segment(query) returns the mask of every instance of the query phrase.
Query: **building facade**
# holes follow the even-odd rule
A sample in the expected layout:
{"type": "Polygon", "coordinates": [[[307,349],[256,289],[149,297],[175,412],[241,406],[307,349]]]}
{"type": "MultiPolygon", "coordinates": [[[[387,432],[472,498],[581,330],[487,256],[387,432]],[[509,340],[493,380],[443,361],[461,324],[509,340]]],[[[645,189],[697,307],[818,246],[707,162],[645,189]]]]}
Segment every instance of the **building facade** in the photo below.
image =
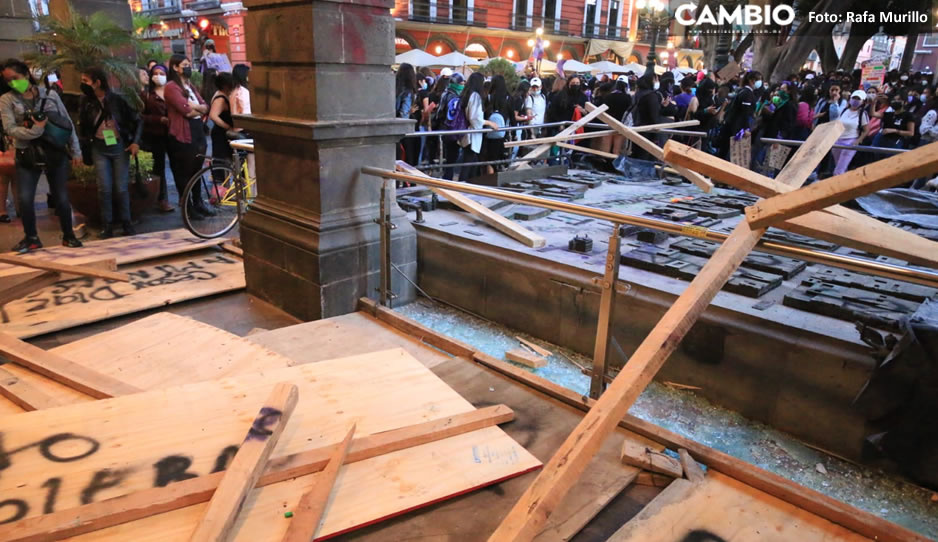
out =
{"type": "Polygon", "coordinates": [[[202,46],[207,38],[214,41],[217,52],[227,54],[233,64],[246,63],[246,52],[244,32],[244,8],[240,1],[226,2],[219,0],[131,0],[131,9],[136,13],[144,14],[159,19],[159,22],[144,31],[144,38],[161,42],[164,52],[172,54],[183,54],[197,62],[202,57],[202,46]]]}
{"type": "Polygon", "coordinates": [[[913,58],[910,67],[911,70],[925,73],[934,74],[938,68],[938,33],[919,35],[913,54],[913,58]]]}
{"type": "Polygon", "coordinates": [[[555,60],[561,58],[578,60],[617,59],[622,63],[644,63],[654,41],[661,62],[677,66],[697,67],[701,52],[683,48],[669,32],[670,20],[660,12],[655,17],[642,0],[397,0],[392,12],[396,22],[395,46],[398,53],[413,49],[422,49],[434,55],[440,55],[455,51],[479,58],[503,57],[516,61],[530,58],[536,31],[541,28],[546,41],[545,58],[555,60]],[[666,53],[671,58],[666,61],[661,53],[666,53]],[[673,48],[667,48],[670,40],[673,48]]]}

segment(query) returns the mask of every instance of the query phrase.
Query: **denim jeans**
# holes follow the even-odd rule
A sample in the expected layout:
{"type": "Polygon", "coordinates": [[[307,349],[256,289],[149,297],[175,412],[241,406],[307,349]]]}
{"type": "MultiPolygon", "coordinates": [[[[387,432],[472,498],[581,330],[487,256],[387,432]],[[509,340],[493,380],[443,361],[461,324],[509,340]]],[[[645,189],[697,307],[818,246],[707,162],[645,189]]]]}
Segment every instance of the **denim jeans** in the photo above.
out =
{"type": "MultiPolygon", "coordinates": [[[[60,226],[64,235],[73,236],[71,209],[68,198],[66,186],[70,165],[69,156],[64,152],[49,150],[46,153],[46,176],[55,204],[55,210],[60,220],[60,226]]],[[[37,236],[35,205],[34,200],[38,183],[43,170],[42,168],[27,168],[17,164],[15,169],[16,195],[25,235],[32,237],[37,236]]]]}
{"type": "Polygon", "coordinates": [[[101,140],[96,139],[92,148],[92,155],[97,177],[97,187],[102,225],[106,227],[113,222],[113,208],[114,194],[116,191],[119,217],[121,222],[130,222],[130,200],[128,187],[129,181],[129,154],[120,143],[108,146],[101,140]]]}

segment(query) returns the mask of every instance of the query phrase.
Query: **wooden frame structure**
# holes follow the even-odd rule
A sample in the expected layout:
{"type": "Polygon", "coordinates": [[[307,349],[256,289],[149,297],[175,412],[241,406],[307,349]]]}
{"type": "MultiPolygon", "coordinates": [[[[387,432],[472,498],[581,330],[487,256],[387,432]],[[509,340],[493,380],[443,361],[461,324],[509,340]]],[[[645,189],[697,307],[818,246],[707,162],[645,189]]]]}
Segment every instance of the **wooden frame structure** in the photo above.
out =
{"type": "MultiPolygon", "coordinates": [[[[818,127],[782,172],[778,192],[788,192],[758,203],[737,226],[633,354],[601,398],[593,405],[580,424],[569,436],[490,538],[490,542],[530,541],[541,531],[550,515],[577,480],[604,440],[612,431],[712,300],[764,234],[766,225],[775,225],[785,218],[793,218],[813,209],[821,209],[849,199],[869,188],[891,186],[938,171],[938,142],[920,148],[914,159],[895,156],[804,189],[799,189],[844,128],[835,122],[818,127]],[[758,211],[765,208],[786,210],[774,213],[758,211]]],[[[685,165],[703,163],[714,178],[731,164],[707,155],[697,161],[685,160],[685,165]]],[[[603,113],[599,117],[628,138],[645,147],[627,127],[603,113]]],[[[665,153],[658,149],[660,158],[668,159],[665,153]]],[[[846,232],[845,237],[854,238],[853,232],[846,232]]],[[[858,222],[847,217],[848,222],[858,222]]]]}

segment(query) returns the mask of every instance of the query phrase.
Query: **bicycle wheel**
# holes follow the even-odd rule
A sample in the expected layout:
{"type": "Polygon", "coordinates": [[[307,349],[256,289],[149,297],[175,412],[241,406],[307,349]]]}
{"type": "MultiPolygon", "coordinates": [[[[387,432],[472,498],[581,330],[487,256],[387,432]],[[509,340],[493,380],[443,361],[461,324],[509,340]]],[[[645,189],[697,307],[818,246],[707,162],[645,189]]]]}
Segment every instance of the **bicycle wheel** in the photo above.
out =
{"type": "Polygon", "coordinates": [[[180,205],[184,224],[188,230],[198,237],[208,239],[220,237],[232,230],[239,220],[238,205],[244,205],[235,186],[235,172],[228,164],[214,163],[198,171],[188,182],[183,192],[180,205]],[[199,210],[209,209],[211,216],[204,216],[199,210]]]}

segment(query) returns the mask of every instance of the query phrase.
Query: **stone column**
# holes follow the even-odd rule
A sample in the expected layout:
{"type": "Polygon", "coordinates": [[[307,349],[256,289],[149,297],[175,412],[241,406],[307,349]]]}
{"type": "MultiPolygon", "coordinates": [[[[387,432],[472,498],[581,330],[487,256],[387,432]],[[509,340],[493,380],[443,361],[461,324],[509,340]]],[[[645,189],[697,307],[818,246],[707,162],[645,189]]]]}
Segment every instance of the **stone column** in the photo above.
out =
{"type": "MultiPolygon", "coordinates": [[[[354,312],[358,297],[377,295],[380,265],[379,228],[374,222],[379,213],[380,181],[359,173],[363,165],[393,169],[398,137],[415,129],[413,121],[394,118],[394,77],[390,69],[394,53],[394,23],[389,11],[394,0],[311,0],[289,4],[278,0],[245,0],[247,56],[251,63],[252,115],[235,121],[254,135],[259,194],[241,225],[248,291],[306,321],[354,312]]],[[[396,228],[392,240],[392,262],[414,280],[416,273],[416,237],[413,228],[394,203],[396,228]]],[[[411,286],[393,269],[392,287],[401,302],[414,297],[411,286]]]]}
{"type": "Polygon", "coordinates": [[[0,63],[9,58],[22,58],[25,52],[34,50],[34,48],[17,40],[30,36],[33,32],[31,11],[27,0],[0,0],[0,63]]]}

